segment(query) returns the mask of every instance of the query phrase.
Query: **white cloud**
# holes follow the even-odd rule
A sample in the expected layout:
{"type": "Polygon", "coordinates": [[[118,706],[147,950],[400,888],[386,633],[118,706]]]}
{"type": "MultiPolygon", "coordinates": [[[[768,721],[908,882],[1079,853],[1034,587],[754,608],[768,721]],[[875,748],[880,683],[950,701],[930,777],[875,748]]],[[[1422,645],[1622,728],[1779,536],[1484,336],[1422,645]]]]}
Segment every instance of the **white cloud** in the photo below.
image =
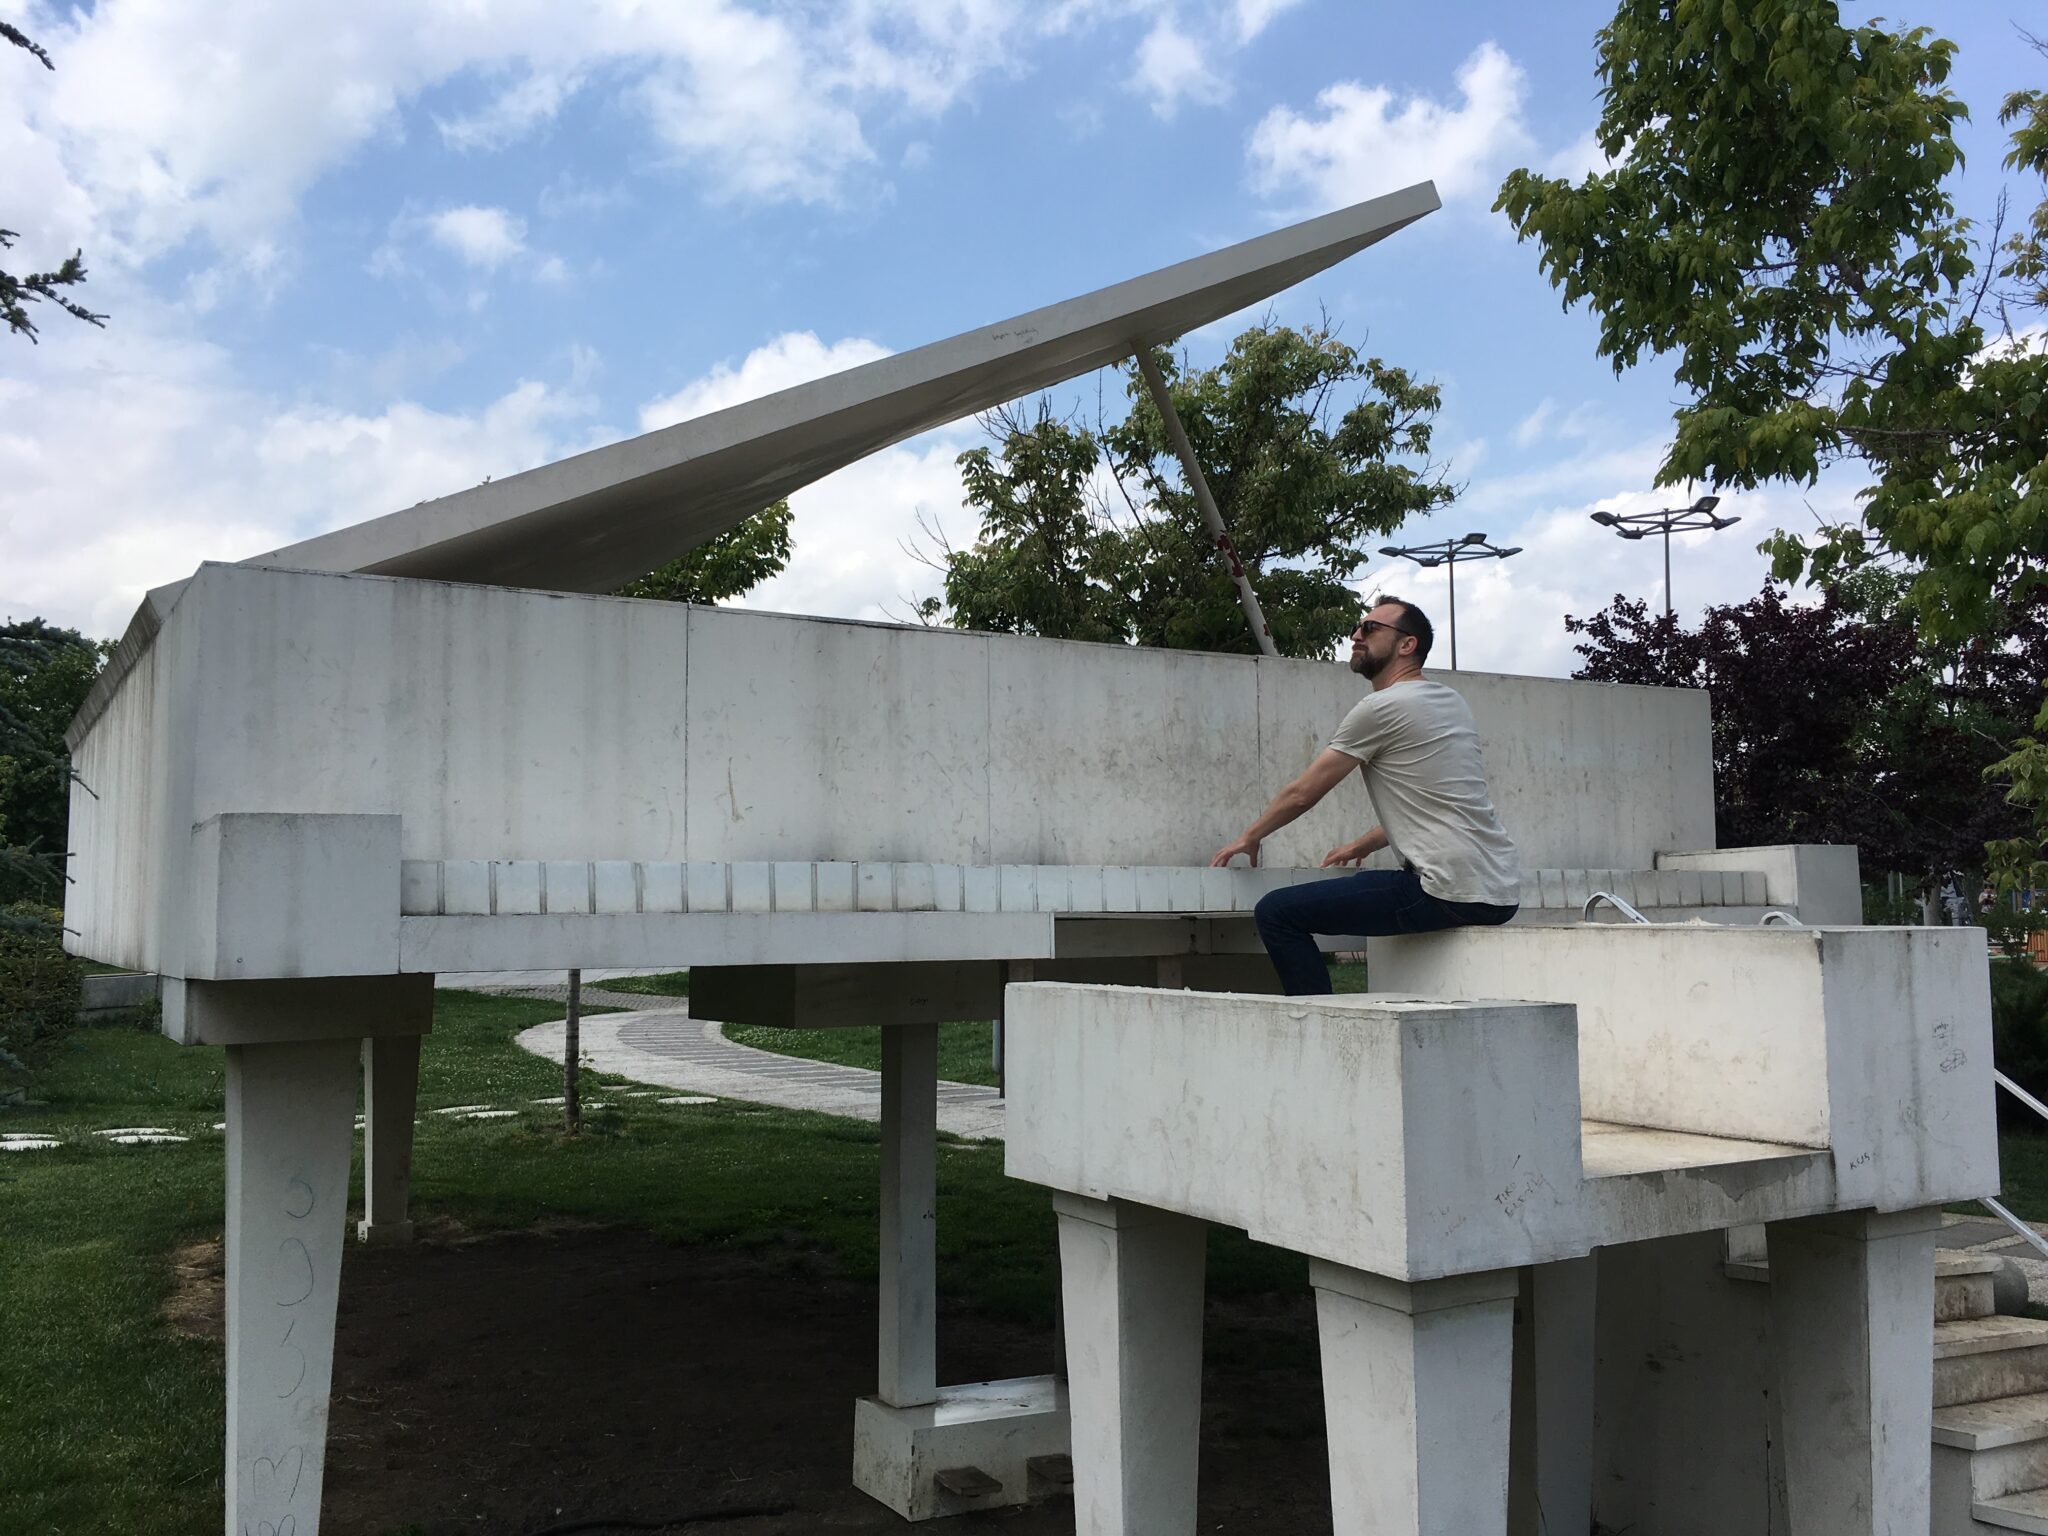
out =
{"type": "Polygon", "coordinates": [[[956,457],[979,440],[970,430],[948,428],[887,449],[795,493],[791,498],[793,554],[788,569],[742,598],[742,606],[768,610],[879,620],[907,618],[913,598],[936,591],[940,579],[911,552],[920,536],[919,514],[955,527],[966,519],[956,457]]]}
{"type": "Polygon", "coordinates": [[[1420,94],[1400,98],[1386,86],[1340,81],[1318,93],[1315,112],[1304,116],[1283,105],[1270,111],[1253,130],[1249,150],[1253,188],[1270,200],[1304,198],[1318,206],[1341,206],[1424,180],[1433,180],[1446,203],[1491,193],[1501,161],[1530,142],[1522,116],[1526,78],[1521,68],[1497,45],[1486,41],[1467,58],[1457,75],[1460,100],[1453,106],[1420,94]]]}
{"type": "MultiPolygon", "coordinates": [[[[1626,541],[1590,519],[1593,511],[1632,513],[1688,504],[1698,488],[1649,489],[1666,444],[1655,438],[1613,447],[1587,447],[1515,475],[1476,476],[1456,507],[1400,531],[1400,541],[1415,543],[1482,530],[1497,544],[1522,548],[1510,559],[1461,563],[1457,576],[1458,650],[1462,668],[1566,677],[1580,664],[1563,617],[1588,617],[1608,607],[1618,593],[1660,609],[1664,599],[1661,539],[1626,541]]],[[[1730,530],[1674,535],[1671,562],[1680,623],[1696,624],[1705,605],[1744,603],[1762,589],[1769,563],[1755,546],[1775,528],[1811,533],[1819,520],[1854,517],[1856,480],[1847,474],[1828,474],[1812,491],[1780,487],[1724,496],[1720,512],[1742,519],[1730,530]]],[[[1388,561],[1360,573],[1360,593],[1390,590],[1420,604],[1438,625],[1438,665],[1448,665],[1448,579],[1444,569],[1422,570],[1405,561],[1388,561]]]]}
{"type": "Polygon", "coordinates": [[[434,117],[435,124],[445,144],[462,151],[498,150],[527,137],[542,126],[553,121],[567,100],[582,86],[582,76],[536,69],[506,89],[476,112],[450,118],[434,117]]]}
{"type": "Polygon", "coordinates": [[[525,250],[525,224],[501,208],[467,205],[443,209],[427,217],[424,225],[432,241],[473,267],[491,271],[525,250]]]}
{"type": "Polygon", "coordinates": [[[1237,39],[1242,44],[1254,40],[1276,16],[1297,4],[1299,0],[1233,0],[1231,11],[1237,39]]]}
{"type": "Polygon", "coordinates": [[[1545,162],[1544,171],[1548,176],[1576,182],[1594,174],[1601,174],[1614,169],[1619,162],[1607,156],[1600,146],[1594,130],[1589,129],[1570,144],[1555,153],[1545,162]]]}
{"type": "Polygon", "coordinates": [[[1216,105],[1228,97],[1229,85],[1210,69],[1202,47],[1168,15],[1162,15],[1147,33],[1138,50],[1131,87],[1149,100],[1154,112],[1163,119],[1172,119],[1183,100],[1203,105],[1216,105]]]}
{"type": "Polygon", "coordinates": [[[0,382],[0,480],[9,490],[0,500],[0,610],[20,617],[36,613],[96,635],[119,635],[146,588],[187,576],[204,560],[233,560],[561,456],[587,444],[590,402],[573,391],[526,381],[473,413],[434,411],[404,400],[374,412],[351,412],[315,405],[284,406],[237,383],[226,354],[118,289],[108,299],[122,307],[119,335],[76,329],[60,346],[44,345],[0,382]]]}
{"type": "Polygon", "coordinates": [[[827,345],[814,332],[786,332],[749,353],[737,368],[722,362],[701,378],[644,405],[639,413],[641,431],[650,431],[754,399],[887,356],[891,350],[865,338],[847,338],[827,345]]]}
{"type": "Polygon", "coordinates": [[[430,115],[441,142],[466,152],[502,148],[552,121],[572,97],[598,83],[638,113],[653,146],[727,198],[818,201],[840,195],[846,175],[869,161],[868,118],[937,117],[984,75],[1010,67],[1017,41],[1039,29],[1023,0],[852,0],[843,7],[769,10],[754,0],[693,0],[689,6],[614,5],[587,11],[530,0],[367,0],[321,15],[312,47],[303,10],[262,0],[216,0],[205,7],[117,4],[31,14],[32,29],[58,60],[55,73],[36,71],[0,103],[0,141],[15,198],[40,209],[39,231],[54,244],[84,245],[104,264],[140,265],[197,238],[226,254],[290,229],[306,189],[369,142],[403,136],[406,111],[433,90],[458,90],[471,79],[512,82],[474,111],[430,115]]]}

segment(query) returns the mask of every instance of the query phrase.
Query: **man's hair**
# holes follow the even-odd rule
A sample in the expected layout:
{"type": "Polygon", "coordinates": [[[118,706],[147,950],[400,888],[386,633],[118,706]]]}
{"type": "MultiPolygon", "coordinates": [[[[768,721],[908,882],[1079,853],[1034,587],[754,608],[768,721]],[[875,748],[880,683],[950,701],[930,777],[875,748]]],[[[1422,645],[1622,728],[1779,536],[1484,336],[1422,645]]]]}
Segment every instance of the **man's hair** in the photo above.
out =
{"type": "Polygon", "coordinates": [[[1414,604],[1391,594],[1382,593],[1377,598],[1373,606],[1396,606],[1401,612],[1400,626],[1417,640],[1415,659],[1418,665],[1425,662],[1433,644],[1433,626],[1424,612],[1414,604]]]}

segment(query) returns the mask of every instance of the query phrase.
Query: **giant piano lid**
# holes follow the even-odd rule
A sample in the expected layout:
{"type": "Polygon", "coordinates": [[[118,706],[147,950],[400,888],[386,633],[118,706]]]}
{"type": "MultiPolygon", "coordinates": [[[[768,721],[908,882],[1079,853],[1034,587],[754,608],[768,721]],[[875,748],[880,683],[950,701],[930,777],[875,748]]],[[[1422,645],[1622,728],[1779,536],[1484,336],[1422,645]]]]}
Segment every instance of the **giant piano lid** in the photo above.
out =
{"type": "Polygon", "coordinates": [[[922,432],[1105,366],[1273,296],[1441,207],[1433,184],[1425,182],[1001,322],[253,557],[241,563],[344,573],[369,573],[583,592],[610,592],[735,525],[764,506],[867,455],[922,432]]]}

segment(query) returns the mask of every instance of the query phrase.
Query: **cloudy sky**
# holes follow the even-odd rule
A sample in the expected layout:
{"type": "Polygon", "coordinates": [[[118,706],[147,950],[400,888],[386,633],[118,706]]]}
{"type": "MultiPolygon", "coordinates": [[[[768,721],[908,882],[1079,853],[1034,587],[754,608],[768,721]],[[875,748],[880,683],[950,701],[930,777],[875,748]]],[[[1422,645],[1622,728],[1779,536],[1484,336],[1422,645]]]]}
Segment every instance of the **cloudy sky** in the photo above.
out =
{"type": "MultiPolygon", "coordinates": [[[[1561,674],[1573,662],[1561,615],[1661,591],[1656,544],[1624,544],[1587,521],[1592,510],[1649,508],[1675,391],[1661,366],[1616,379],[1489,205],[1506,169],[1584,170],[1597,109],[1591,38],[1612,7],[1583,3],[1410,6],[1342,0],[352,0],[348,6],[263,0],[108,0],[87,9],[36,3],[13,16],[52,53],[54,73],[10,49],[0,107],[10,270],[51,265],[82,245],[104,332],[46,313],[41,346],[0,338],[0,617],[39,614],[102,636],[120,632],[142,591],[212,559],[235,559],[1088,290],[1427,177],[1444,211],[1280,299],[1277,317],[1298,324],[1326,310],[1352,342],[1444,385],[1438,441],[1464,496],[1404,540],[1481,530],[1526,552],[1460,580],[1461,660],[1486,669],[1561,674]]],[[[971,540],[953,458],[980,438],[970,421],[887,451],[798,495],[793,565],[747,601],[786,612],[901,617],[936,581],[905,549],[922,521],[971,540]]],[[[1964,202],[1987,214],[2001,185],[1998,99],[2042,72],[2012,26],[2021,3],[1935,7],[1912,9],[1963,45],[1954,83],[1974,110],[1964,202]]],[[[1857,485],[1846,478],[1730,499],[1741,525],[1675,554],[1680,610],[1753,595],[1765,575],[1757,539],[1849,508],[1857,485]]],[[[1434,603],[1440,581],[1380,567],[1363,579],[1434,603]]],[[[1193,362],[1210,363],[1249,315],[1186,338],[1193,362]]]]}

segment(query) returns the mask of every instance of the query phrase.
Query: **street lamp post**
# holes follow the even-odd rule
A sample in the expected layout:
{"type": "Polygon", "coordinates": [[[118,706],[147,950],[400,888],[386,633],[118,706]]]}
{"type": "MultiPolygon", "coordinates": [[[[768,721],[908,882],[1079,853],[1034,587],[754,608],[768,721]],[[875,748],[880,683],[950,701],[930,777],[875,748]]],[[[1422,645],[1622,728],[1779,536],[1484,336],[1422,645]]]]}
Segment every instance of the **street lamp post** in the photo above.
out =
{"type": "Polygon", "coordinates": [[[1664,509],[1651,513],[1618,514],[1604,511],[1590,514],[1592,521],[1612,529],[1623,539],[1640,540],[1660,530],[1663,538],[1667,621],[1674,617],[1670,555],[1671,531],[1720,530],[1741,521],[1737,516],[1718,517],[1714,514],[1720,498],[1703,494],[1688,508],[1664,509]]]}
{"type": "Polygon", "coordinates": [[[1455,566],[1460,561],[1487,558],[1504,559],[1521,552],[1520,547],[1499,547],[1489,544],[1486,534],[1474,532],[1455,539],[1448,539],[1429,544],[1407,547],[1383,546],[1379,553],[1392,557],[1411,559],[1421,568],[1446,567],[1449,579],[1449,625],[1451,669],[1457,670],[1455,603],[1455,566]]]}

